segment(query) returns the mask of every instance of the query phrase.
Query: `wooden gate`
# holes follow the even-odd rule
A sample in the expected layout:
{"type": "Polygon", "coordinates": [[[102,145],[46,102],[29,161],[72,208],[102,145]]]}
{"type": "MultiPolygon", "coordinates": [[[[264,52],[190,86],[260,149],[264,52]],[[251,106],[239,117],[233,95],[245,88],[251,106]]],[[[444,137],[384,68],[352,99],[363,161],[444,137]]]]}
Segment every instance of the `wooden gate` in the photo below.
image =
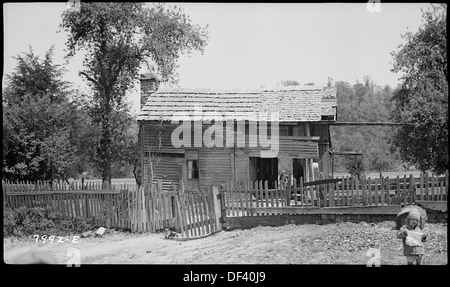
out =
{"type": "Polygon", "coordinates": [[[178,191],[176,198],[177,226],[181,232],[183,238],[197,238],[210,235],[221,230],[221,225],[219,219],[221,214],[220,203],[220,194],[217,188],[215,187],[207,191],[178,191]]]}

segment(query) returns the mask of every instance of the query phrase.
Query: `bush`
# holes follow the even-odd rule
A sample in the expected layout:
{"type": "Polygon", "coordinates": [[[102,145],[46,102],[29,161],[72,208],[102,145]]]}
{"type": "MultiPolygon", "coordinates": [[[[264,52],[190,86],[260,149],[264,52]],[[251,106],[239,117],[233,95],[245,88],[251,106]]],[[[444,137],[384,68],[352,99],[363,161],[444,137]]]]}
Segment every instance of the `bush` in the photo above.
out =
{"type": "Polygon", "coordinates": [[[36,207],[30,208],[23,206],[15,210],[4,206],[4,216],[3,223],[4,237],[13,236],[21,237],[30,236],[37,234],[42,235],[65,235],[75,233],[80,233],[95,228],[95,227],[91,219],[79,218],[65,218],[59,213],[54,211],[48,207],[36,207]]]}

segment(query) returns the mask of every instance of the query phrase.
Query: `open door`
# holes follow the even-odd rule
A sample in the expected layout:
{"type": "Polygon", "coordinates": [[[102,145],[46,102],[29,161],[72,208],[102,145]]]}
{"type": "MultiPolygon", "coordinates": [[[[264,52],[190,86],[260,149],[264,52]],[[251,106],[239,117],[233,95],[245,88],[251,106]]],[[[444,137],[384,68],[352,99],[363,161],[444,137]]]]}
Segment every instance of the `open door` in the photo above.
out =
{"type": "Polygon", "coordinates": [[[305,159],[293,158],[293,176],[296,181],[298,187],[300,185],[300,181],[302,177],[304,182],[305,178],[306,162],[306,160],[305,159]]]}
{"type": "Polygon", "coordinates": [[[250,157],[250,179],[253,181],[257,180],[258,181],[264,181],[262,182],[268,181],[268,187],[271,189],[275,188],[275,182],[278,178],[278,158],[270,158],[250,157]]]}

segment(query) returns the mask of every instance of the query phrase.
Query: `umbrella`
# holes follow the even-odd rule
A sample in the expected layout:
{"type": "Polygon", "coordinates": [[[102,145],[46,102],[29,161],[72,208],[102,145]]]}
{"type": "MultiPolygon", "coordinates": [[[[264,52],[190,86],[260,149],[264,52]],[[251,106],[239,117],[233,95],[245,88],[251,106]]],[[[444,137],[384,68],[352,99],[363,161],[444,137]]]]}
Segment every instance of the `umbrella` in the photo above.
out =
{"type": "Polygon", "coordinates": [[[427,215],[425,210],[419,206],[415,205],[409,205],[405,207],[397,214],[396,221],[396,228],[399,229],[404,225],[406,224],[406,220],[408,216],[410,211],[413,209],[417,209],[419,212],[421,216],[420,217],[419,226],[422,230],[423,229],[426,222],[428,220],[427,215]]]}

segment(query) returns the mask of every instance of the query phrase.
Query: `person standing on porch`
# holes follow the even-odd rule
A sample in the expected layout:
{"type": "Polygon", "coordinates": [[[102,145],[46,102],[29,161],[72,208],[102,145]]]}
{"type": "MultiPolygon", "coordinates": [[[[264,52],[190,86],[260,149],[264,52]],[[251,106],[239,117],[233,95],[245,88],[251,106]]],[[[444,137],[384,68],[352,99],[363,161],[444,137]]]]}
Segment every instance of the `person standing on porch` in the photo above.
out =
{"type": "Polygon", "coordinates": [[[284,170],[282,170],[280,174],[280,179],[279,177],[280,183],[280,184],[284,184],[286,185],[289,181],[289,177],[288,173],[284,170]]]}

